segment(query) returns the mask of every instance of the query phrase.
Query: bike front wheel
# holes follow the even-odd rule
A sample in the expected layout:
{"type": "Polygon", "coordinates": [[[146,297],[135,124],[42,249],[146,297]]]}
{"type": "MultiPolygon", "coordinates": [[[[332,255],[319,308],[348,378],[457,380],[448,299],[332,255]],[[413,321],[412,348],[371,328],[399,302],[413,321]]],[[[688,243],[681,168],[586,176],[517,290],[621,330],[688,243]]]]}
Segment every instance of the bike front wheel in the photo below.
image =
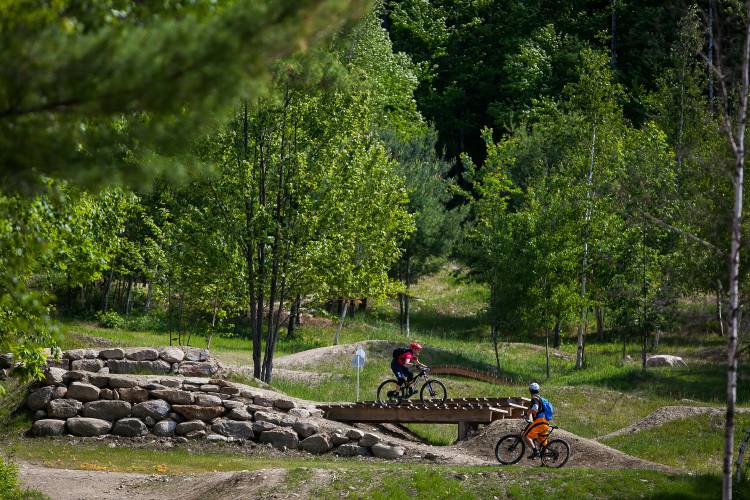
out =
{"type": "Polygon", "coordinates": [[[399,402],[401,398],[401,388],[397,381],[392,379],[389,379],[380,384],[377,390],[377,401],[382,404],[395,403],[399,402]]]}
{"type": "Polygon", "coordinates": [[[514,434],[510,434],[500,438],[495,447],[495,455],[500,464],[509,465],[517,463],[524,455],[526,446],[520,435],[514,434]]]}
{"type": "Polygon", "coordinates": [[[544,448],[541,453],[541,461],[543,465],[554,468],[562,467],[568,460],[570,455],[570,447],[568,443],[560,439],[556,439],[549,442],[544,448]]]}
{"type": "Polygon", "coordinates": [[[420,391],[420,400],[423,402],[437,404],[443,403],[447,397],[447,390],[442,382],[435,380],[427,380],[422,387],[420,391]]]}

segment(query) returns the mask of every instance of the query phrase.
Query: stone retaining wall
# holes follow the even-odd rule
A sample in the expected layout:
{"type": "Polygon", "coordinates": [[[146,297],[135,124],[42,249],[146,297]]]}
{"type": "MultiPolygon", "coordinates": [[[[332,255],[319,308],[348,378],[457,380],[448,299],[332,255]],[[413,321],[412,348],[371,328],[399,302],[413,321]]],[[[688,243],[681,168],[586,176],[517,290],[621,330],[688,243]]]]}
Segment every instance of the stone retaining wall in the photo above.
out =
{"type": "Polygon", "coordinates": [[[216,374],[220,368],[219,363],[209,356],[209,350],[196,348],[171,346],[158,348],[129,348],[77,349],[64,352],[60,360],[48,357],[48,365],[66,370],[104,373],[123,374],[144,373],[161,374],[173,373],[188,376],[204,377],[216,374]]]}
{"type": "MultiPolygon", "coordinates": [[[[34,414],[34,422],[30,434],[34,436],[56,436],[68,434],[86,437],[110,434],[127,437],[137,437],[149,434],[178,440],[203,439],[210,441],[250,440],[268,444],[279,449],[299,449],[318,454],[330,452],[343,456],[361,456],[372,455],[383,458],[398,458],[404,454],[404,448],[383,442],[379,436],[352,428],[332,428],[336,423],[322,419],[322,411],[314,407],[301,406],[290,398],[269,396],[269,392],[218,379],[172,376],[121,375],[80,371],[69,371],[56,367],[46,369],[46,380],[32,389],[25,404],[34,414]]],[[[79,359],[65,358],[72,361],[107,359],[99,357],[86,358],[84,352],[79,359]]],[[[149,359],[135,360],[131,361],[158,361],[149,359]]]]}

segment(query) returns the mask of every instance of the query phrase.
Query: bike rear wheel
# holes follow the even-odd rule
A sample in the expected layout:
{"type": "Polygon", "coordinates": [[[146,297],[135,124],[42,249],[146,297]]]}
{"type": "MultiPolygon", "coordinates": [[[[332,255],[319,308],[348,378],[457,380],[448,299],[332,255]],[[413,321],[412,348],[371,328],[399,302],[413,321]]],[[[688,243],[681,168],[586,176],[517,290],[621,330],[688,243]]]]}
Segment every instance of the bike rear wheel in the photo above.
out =
{"type": "Polygon", "coordinates": [[[398,403],[401,399],[401,388],[397,381],[392,378],[381,383],[377,390],[377,401],[382,404],[393,403],[398,403]]]}
{"type": "Polygon", "coordinates": [[[549,442],[544,448],[541,453],[541,461],[543,465],[554,468],[562,467],[568,460],[570,455],[570,447],[568,443],[560,439],[556,439],[549,442]]]}
{"type": "Polygon", "coordinates": [[[511,434],[501,437],[495,448],[495,455],[500,464],[509,465],[517,463],[524,455],[526,446],[523,439],[518,434],[511,434]]]}
{"type": "Polygon", "coordinates": [[[427,403],[433,403],[437,404],[442,403],[447,399],[447,390],[442,382],[435,380],[427,380],[422,387],[420,391],[420,401],[427,403]]]}

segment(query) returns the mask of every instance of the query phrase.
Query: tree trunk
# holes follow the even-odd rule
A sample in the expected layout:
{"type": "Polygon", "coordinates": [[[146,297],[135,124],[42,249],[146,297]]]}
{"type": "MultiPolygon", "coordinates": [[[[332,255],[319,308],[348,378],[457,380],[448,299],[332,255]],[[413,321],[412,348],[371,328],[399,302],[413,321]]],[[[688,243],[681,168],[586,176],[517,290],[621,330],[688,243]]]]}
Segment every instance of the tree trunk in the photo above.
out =
{"type": "Polygon", "coordinates": [[[720,334],[723,338],[725,335],[724,319],[722,314],[723,292],[723,287],[720,279],[716,281],[718,285],[716,295],[716,302],[717,318],[719,326],[720,334]]]}
{"type": "Polygon", "coordinates": [[[405,328],[405,308],[404,293],[399,292],[398,296],[399,302],[399,318],[400,334],[404,336],[405,328]]]}
{"type": "Polygon", "coordinates": [[[550,369],[550,365],[549,342],[549,327],[545,325],[545,345],[546,367],[546,377],[548,381],[551,376],[550,369]]]}
{"type": "Polygon", "coordinates": [[[617,65],[616,63],[617,59],[616,46],[616,0],[611,0],[611,42],[610,40],[611,66],[612,70],[615,70],[617,65]]]}
{"type": "Polygon", "coordinates": [[[362,298],[360,301],[359,308],[359,312],[361,313],[365,313],[367,310],[367,303],[368,299],[366,298],[362,298]]]}
{"type": "Polygon", "coordinates": [[[152,296],[152,285],[150,280],[146,282],[146,288],[147,288],[144,306],[144,314],[148,314],[150,312],[152,296]]]}
{"type": "Polygon", "coordinates": [[[410,261],[410,256],[407,255],[406,260],[406,292],[404,295],[404,309],[405,331],[407,337],[410,337],[410,295],[409,297],[410,289],[411,272],[410,261]]]}
{"type": "Polygon", "coordinates": [[[496,359],[496,364],[497,374],[499,375],[501,371],[500,361],[499,357],[498,340],[498,330],[497,325],[493,322],[491,329],[492,338],[496,359]]]}
{"type": "Polygon", "coordinates": [[[346,312],[348,303],[347,301],[343,301],[343,306],[340,314],[340,318],[338,326],[335,335],[333,344],[338,345],[340,337],[340,333],[346,316],[346,312]]]}
{"type": "MultiPolygon", "coordinates": [[[[725,129],[735,157],[734,186],[734,207],[732,217],[732,225],[729,275],[730,297],[730,327],[727,343],[727,385],[726,389],[727,403],[725,434],[725,445],[723,467],[723,499],[732,499],[732,464],[734,443],[735,409],[737,393],[737,348],[740,310],[739,285],[740,248],[745,156],[744,145],[748,99],[750,87],[750,1],[745,1],[745,7],[743,51],[741,73],[741,87],[739,91],[739,104],[737,108],[736,130],[733,130],[729,118],[730,109],[724,109],[725,129]]],[[[717,64],[721,64],[721,56],[717,54],[717,64]]],[[[725,93],[724,98],[727,103],[731,97],[725,93]]]]}
{"type": "Polygon", "coordinates": [[[711,108],[713,111],[714,89],[714,63],[713,59],[714,53],[714,24],[715,6],[714,4],[715,0],[709,0],[709,10],[708,27],[707,55],[708,77],[708,95],[711,108]]]}
{"type": "Polygon", "coordinates": [[[594,308],[596,319],[597,331],[597,335],[600,341],[604,341],[604,311],[602,306],[599,305],[594,308]]]}
{"type": "Polygon", "coordinates": [[[585,225],[584,230],[584,241],[581,280],[581,318],[578,326],[577,341],[576,368],[582,370],[584,363],[584,353],[585,333],[587,326],[587,316],[588,308],[585,303],[586,299],[586,288],[588,257],[588,242],[589,224],[591,213],[591,205],[593,178],[593,171],[595,156],[596,132],[596,124],[593,124],[592,130],[591,153],[587,178],[587,203],[584,221],[585,225]]]}
{"type": "Polygon", "coordinates": [[[559,319],[556,322],[553,332],[553,345],[555,348],[559,348],[561,344],[561,323],[559,319]]]}
{"type": "Polygon", "coordinates": [[[112,288],[112,279],[115,274],[115,270],[113,268],[109,270],[109,276],[107,276],[107,282],[104,286],[104,292],[102,295],[102,311],[106,312],[109,308],[109,292],[112,288]]]}
{"type": "Polygon", "coordinates": [[[297,325],[301,298],[299,294],[297,294],[295,299],[292,303],[290,309],[287,327],[287,339],[292,339],[295,335],[295,329],[297,325]]]}
{"type": "Polygon", "coordinates": [[[126,316],[130,315],[132,307],[132,303],[133,291],[134,282],[133,278],[129,278],[127,288],[127,295],[125,308],[125,312],[126,316]]]}

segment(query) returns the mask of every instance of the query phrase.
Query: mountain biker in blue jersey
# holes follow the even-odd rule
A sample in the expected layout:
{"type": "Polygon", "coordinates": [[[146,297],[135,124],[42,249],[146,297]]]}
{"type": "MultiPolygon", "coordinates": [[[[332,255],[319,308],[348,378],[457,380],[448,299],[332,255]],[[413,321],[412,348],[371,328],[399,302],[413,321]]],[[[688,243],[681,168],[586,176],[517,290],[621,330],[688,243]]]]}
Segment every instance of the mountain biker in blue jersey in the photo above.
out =
{"type": "Polygon", "coordinates": [[[527,420],[529,424],[523,434],[523,435],[533,452],[527,457],[532,460],[540,456],[540,448],[546,444],[547,438],[550,431],[549,421],[552,419],[553,406],[541,396],[539,383],[533,382],[529,385],[529,389],[531,396],[531,403],[528,409],[527,416],[527,420]],[[536,447],[538,442],[539,448],[536,447]]]}

